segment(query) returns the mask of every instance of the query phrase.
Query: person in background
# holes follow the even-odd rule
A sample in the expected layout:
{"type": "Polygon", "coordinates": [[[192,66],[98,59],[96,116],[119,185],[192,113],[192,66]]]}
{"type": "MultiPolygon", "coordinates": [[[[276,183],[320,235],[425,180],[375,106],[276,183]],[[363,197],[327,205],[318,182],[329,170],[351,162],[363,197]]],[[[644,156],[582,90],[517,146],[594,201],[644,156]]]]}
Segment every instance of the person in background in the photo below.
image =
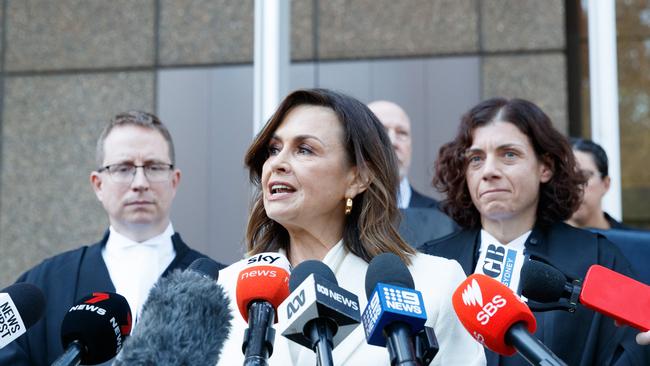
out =
{"type": "Polygon", "coordinates": [[[408,175],[411,163],[412,153],[411,122],[406,112],[398,105],[389,101],[380,100],[371,102],[366,106],[374,113],[385,128],[397,157],[400,183],[399,190],[398,207],[402,209],[415,207],[426,208],[437,208],[439,203],[435,200],[416,191],[410,183],[408,179],[408,175]]]}
{"type": "MultiPolygon", "coordinates": [[[[396,158],[383,127],[372,112],[362,103],[348,96],[325,89],[297,90],[286,97],[247,151],[245,161],[252,182],[256,189],[246,235],[248,255],[266,252],[279,252],[285,254],[293,268],[306,260],[318,260],[330,267],[341,287],[359,296],[359,309],[364,309],[367,303],[364,284],[368,263],[380,253],[394,253],[407,265],[414,279],[415,287],[423,293],[428,325],[434,328],[440,349],[432,365],[483,365],[485,361],[483,350],[463,328],[453,310],[450,296],[465,277],[457,262],[416,252],[400,238],[396,228],[399,212],[397,207],[398,173],[396,158]]],[[[219,280],[231,297],[232,329],[223,349],[219,365],[234,365],[243,363],[242,342],[247,325],[239,313],[235,300],[238,275],[246,263],[245,259],[220,271],[219,280]]],[[[361,324],[333,350],[334,365],[390,365],[389,354],[385,348],[368,345],[361,324]]],[[[276,334],[273,353],[268,360],[269,365],[316,365],[316,356],[312,350],[291,342],[282,336],[276,334]]]]}
{"type": "MultiPolygon", "coordinates": [[[[554,128],[548,116],[536,105],[526,100],[495,98],[481,102],[463,115],[457,134],[452,141],[442,146],[435,164],[434,185],[446,196],[440,205],[464,230],[427,243],[419,249],[425,253],[458,260],[467,274],[482,273],[497,279],[515,291],[519,290],[516,284],[518,272],[526,256],[541,258],[565,273],[583,279],[590,265],[599,264],[628,276],[632,274],[630,264],[617,247],[601,235],[572,227],[564,223],[580,204],[584,176],[579,173],[568,140],[554,128]],[[503,274],[518,265],[509,275],[503,274]],[[495,253],[509,254],[501,257],[495,253]]],[[[631,328],[617,328],[612,320],[579,305],[575,313],[558,310],[543,312],[533,311],[538,324],[535,336],[568,365],[649,365],[648,352],[635,343],[631,328]]],[[[519,354],[507,358],[486,350],[487,365],[529,365],[519,354]]]]}
{"type": "Polygon", "coordinates": [[[389,137],[397,159],[400,183],[399,187],[398,206],[402,212],[402,218],[399,231],[403,238],[415,248],[427,241],[450,234],[458,229],[457,225],[447,216],[439,210],[437,201],[418,192],[409,182],[408,175],[411,163],[412,151],[411,124],[408,114],[398,105],[390,101],[378,100],[368,104],[368,108],[375,114],[384,127],[389,137]]]}
{"type": "Polygon", "coordinates": [[[603,148],[599,145],[588,139],[574,138],[570,140],[578,167],[587,180],[581,204],[566,223],[581,228],[592,228],[605,230],[612,229],[627,229],[627,227],[613,218],[602,209],[602,199],[609,189],[610,185],[610,178],[608,174],[608,158],[603,148]]]}
{"type": "Polygon", "coordinates": [[[155,115],[139,111],[128,111],[117,115],[108,123],[98,139],[96,154],[97,169],[90,173],[90,182],[97,198],[108,215],[109,228],[97,243],[60,254],[45,260],[18,278],[17,282],[29,282],[43,290],[46,298],[46,314],[27,333],[0,351],[0,365],[25,366],[43,366],[52,364],[63,352],[61,341],[61,326],[64,316],[77,300],[94,292],[116,292],[127,298],[135,323],[142,305],[155,282],[175,269],[185,269],[196,259],[205,256],[187,246],[173,227],[170,220],[170,210],[182,173],[175,165],[174,147],[169,131],[155,115]]]}

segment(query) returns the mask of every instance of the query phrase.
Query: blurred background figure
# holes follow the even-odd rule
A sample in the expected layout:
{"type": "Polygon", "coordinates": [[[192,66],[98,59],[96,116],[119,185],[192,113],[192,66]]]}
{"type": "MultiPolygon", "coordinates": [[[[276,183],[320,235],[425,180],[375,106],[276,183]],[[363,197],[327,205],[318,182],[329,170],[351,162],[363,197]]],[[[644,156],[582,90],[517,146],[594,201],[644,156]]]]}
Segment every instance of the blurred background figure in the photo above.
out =
{"type": "Polygon", "coordinates": [[[608,158],[603,148],[589,139],[573,138],[571,143],[576,162],[578,167],[587,180],[584,191],[582,202],[578,209],[566,223],[576,227],[601,229],[605,230],[612,229],[626,229],[626,227],[602,210],[602,199],[609,189],[610,185],[610,178],[608,174],[608,158]]]}
{"type": "Polygon", "coordinates": [[[409,116],[398,104],[389,101],[380,100],[368,103],[368,108],[375,114],[384,127],[389,137],[397,159],[400,181],[398,199],[398,206],[402,212],[402,221],[400,225],[400,233],[407,242],[415,247],[427,241],[452,233],[457,227],[453,221],[438,209],[438,201],[416,191],[409,181],[408,175],[411,164],[412,150],[411,123],[409,116]]]}
{"type": "Polygon", "coordinates": [[[412,149],[411,124],[409,117],[401,107],[393,102],[380,100],[369,103],[368,108],[374,113],[385,128],[397,157],[399,172],[400,185],[398,201],[398,207],[402,209],[415,207],[432,208],[438,208],[437,201],[418,192],[411,185],[408,179],[408,175],[411,162],[412,149]]]}

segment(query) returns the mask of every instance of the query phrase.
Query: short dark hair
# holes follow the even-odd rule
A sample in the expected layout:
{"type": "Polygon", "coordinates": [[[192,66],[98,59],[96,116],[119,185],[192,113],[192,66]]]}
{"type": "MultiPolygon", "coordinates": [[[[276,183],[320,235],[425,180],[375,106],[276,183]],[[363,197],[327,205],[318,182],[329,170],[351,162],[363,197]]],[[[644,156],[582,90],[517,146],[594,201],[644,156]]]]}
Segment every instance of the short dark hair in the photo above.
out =
{"type": "Polygon", "coordinates": [[[343,241],[347,250],[368,262],[376,255],[387,252],[395,253],[406,263],[410,263],[410,255],[415,254],[415,250],[403,241],[397,230],[399,211],[397,207],[397,195],[399,183],[397,160],[389,138],[383,126],[372,112],[363,103],[349,96],[326,89],[306,89],[292,92],[281,103],[273,115],[256,137],[246,153],[245,163],[249,171],[250,180],[258,189],[254,198],[246,233],[247,249],[250,254],[287,249],[289,238],[287,230],[281,225],[268,217],[265,210],[261,193],[261,182],[262,168],[269,155],[268,145],[276,130],[293,109],[302,105],[320,106],[331,109],[336,115],[343,129],[343,143],[348,161],[358,168],[360,176],[367,179],[368,185],[366,190],[354,197],[352,212],[346,216],[343,232],[343,241]]]}
{"type": "Polygon", "coordinates": [[[577,171],[575,159],[568,140],[553,127],[549,117],[537,106],[528,100],[518,99],[493,98],[482,102],[472,108],[462,116],[458,132],[454,140],[442,146],[439,151],[439,156],[435,163],[434,186],[441,192],[446,194],[446,198],[441,202],[442,209],[464,228],[480,228],[480,214],[472,201],[465,176],[468,163],[465,153],[472,143],[474,130],[499,120],[513,124],[528,137],[538,159],[547,164],[554,174],[548,183],[541,183],[536,218],[538,223],[549,224],[568,219],[579,206],[582,198],[582,190],[586,179],[577,171]]]}
{"type": "Polygon", "coordinates": [[[601,178],[608,177],[608,158],[606,153],[604,149],[598,144],[589,139],[577,138],[571,138],[570,140],[572,148],[575,150],[590,154],[591,155],[600,174],[601,178]]]}
{"type": "Polygon", "coordinates": [[[168,147],[170,161],[172,165],[175,165],[175,154],[174,145],[170,133],[165,125],[160,120],[157,116],[151,113],[134,110],[118,113],[113,119],[111,119],[102,132],[97,142],[96,151],[96,160],[98,168],[103,164],[104,154],[104,141],[114,127],[131,125],[159,131],[167,143],[168,147]]]}

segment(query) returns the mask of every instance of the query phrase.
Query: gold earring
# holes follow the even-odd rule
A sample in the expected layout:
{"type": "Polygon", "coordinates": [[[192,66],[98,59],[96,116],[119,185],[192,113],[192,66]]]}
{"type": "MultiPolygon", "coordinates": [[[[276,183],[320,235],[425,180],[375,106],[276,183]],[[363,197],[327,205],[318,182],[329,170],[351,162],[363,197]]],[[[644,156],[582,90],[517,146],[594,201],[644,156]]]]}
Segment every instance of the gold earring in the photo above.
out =
{"type": "Polygon", "coordinates": [[[345,215],[349,215],[352,212],[353,202],[352,198],[347,198],[345,208],[345,215]]]}

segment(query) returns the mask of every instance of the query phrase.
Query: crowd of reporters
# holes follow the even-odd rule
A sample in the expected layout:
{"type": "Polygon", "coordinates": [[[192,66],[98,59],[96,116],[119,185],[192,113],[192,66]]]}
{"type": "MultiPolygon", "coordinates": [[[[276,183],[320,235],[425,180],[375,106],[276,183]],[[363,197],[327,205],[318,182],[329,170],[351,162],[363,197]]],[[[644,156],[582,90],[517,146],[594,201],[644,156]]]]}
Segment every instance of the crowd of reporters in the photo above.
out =
{"type": "Polygon", "coordinates": [[[647,320],[614,316],[621,326],[605,315],[620,309],[593,310],[580,304],[563,309],[531,301],[526,306],[515,293],[521,294],[521,269],[531,261],[541,261],[559,271],[561,278],[579,284],[593,265],[602,265],[633,281],[635,274],[624,254],[603,235],[565,225],[579,209],[589,177],[577,163],[568,140],[555,130],[546,114],[533,103],[518,99],[491,99],[478,104],[462,117],[456,137],[441,148],[435,164],[434,185],[445,197],[426,208],[437,221],[456,231],[439,239],[433,232],[426,243],[403,240],[399,223],[409,206],[399,202],[400,195],[420,196],[406,180],[411,145],[400,153],[399,134],[411,130],[402,126],[395,132],[385,123],[395,106],[382,101],[366,106],[350,96],[324,89],[305,89],[288,94],[243,157],[255,190],[246,235],[246,258],[228,266],[212,262],[201,269],[202,254],[188,248],[173,228],[168,215],[181,175],[175,164],[172,137],[154,115],[132,111],[115,117],[98,140],[97,170],[91,173],[91,183],[111,223],[104,238],[96,244],[50,258],[18,278],[18,283],[34,284],[38,290],[4,289],[15,301],[8,302],[24,319],[41,318],[24,322],[0,351],[0,365],[136,364],[355,365],[363,364],[502,365],[648,365],[650,349],[636,345],[650,343],[650,333],[640,333],[627,325],[648,331],[647,320]],[[43,297],[46,305],[34,307],[30,296],[43,297]]]}

